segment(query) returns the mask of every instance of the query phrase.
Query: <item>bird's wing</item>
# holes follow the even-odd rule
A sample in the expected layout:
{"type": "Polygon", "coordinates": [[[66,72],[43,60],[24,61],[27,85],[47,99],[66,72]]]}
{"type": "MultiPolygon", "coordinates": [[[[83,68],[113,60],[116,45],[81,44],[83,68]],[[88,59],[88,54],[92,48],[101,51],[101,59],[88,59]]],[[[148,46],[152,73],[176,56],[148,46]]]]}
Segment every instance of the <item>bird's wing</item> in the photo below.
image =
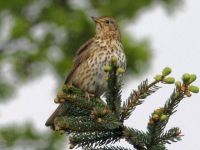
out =
{"type": "Polygon", "coordinates": [[[54,119],[57,117],[64,115],[67,111],[69,109],[65,109],[67,108],[67,103],[65,102],[61,104],[57,107],[57,108],[51,115],[48,119],[45,124],[48,128],[49,125],[53,130],[55,130],[54,119]]]}
{"type": "MultiPolygon", "coordinates": [[[[85,61],[89,58],[90,54],[90,52],[89,48],[92,42],[93,42],[93,38],[89,40],[81,46],[78,50],[76,54],[76,56],[74,60],[74,64],[73,68],[69,73],[65,82],[65,84],[68,84],[70,81],[73,75],[76,70],[80,65],[83,61],[85,61]]],[[[54,126],[54,119],[59,116],[61,116],[66,112],[66,108],[65,103],[63,103],[58,106],[58,107],[51,116],[50,116],[45,125],[47,126],[51,126],[54,130],[55,127],[54,126]]]]}
{"type": "Polygon", "coordinates": [[[88,46],[93,42],[93,38],[90,39],[82,45],[81,46],[76,53],[76,56],[80,55],[81,53],[85,51],[88,46]]]}
{"type": "Polygon", "coordinates": [[[77,52],[74,60],[74,64],[73,68],[69,73],[65,81],[65,84],[69,83],[71,78],[73,75],[73,74],[78,67],[79,67],[82,62],[87,60],[89,58],[90,54],[89,47],[93,41],[93,38],[90,39],[86,42],[79,48],[77,52]]]}
{"type": "Polygon", "coordinates": [[[81,46],[78,50],[76,54],[76,56],[74,60],[74,64],[76,68],[78,66],[90,56],[90,52],[89,48],[92,42],[93,42],[93,38],[90,39],[81,46]]]}

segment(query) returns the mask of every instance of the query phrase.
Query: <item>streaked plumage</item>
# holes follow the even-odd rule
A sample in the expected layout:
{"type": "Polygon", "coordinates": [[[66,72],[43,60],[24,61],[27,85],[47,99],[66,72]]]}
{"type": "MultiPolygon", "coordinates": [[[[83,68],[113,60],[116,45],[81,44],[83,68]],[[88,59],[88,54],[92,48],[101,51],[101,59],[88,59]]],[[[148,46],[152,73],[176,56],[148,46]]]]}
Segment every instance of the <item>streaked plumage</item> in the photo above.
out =
{"type": "MultiPolygon", "coordinates": [[[[102,17],[98,18],[92,17],[96,24],[96,33],[94,37],[89,40],[84,44],[83,44],[77,52],[74,61],[74,65],[65,82],[65,84],[72,84],[89,93],[95,94],[97,96],[101,96],[106,90],[107,86],[107,82],[104,77],[107,77],[107,73],[104,71],[104,67],[110,63],[113,56],[116,56],[118,59],[118,66],[122,67],[122,68],[126,69],[126,59],[120,40],[120,34],[117,26],[114,19],[111,17],[102,17]]],[[[59,116],[63,114],[65,105],[61,103],[56,110],[46,122],[46,126],[53,126],[55,117],[59,116]]]]}

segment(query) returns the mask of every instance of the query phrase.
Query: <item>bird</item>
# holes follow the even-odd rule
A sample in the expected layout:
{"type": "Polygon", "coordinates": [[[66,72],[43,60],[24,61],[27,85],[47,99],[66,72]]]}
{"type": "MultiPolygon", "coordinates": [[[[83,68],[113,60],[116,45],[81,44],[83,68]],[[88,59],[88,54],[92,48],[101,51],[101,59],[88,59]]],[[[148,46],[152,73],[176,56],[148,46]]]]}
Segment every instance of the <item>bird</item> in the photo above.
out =
{"type": "MultiPolygon", "coordinates": [[[[104,70],[105,66],[109,65],[111,63],[112,57],[117,57],[117,65],[125,70],[126,68],[126,58],[121,41],[119,29],[114,18],[109,16],[103,16],[101,17],[91,17],[95,24],[95,35],[81,46],[76,53],[73,67],[69,73],[65,81],[65,84],[71,84],[79,88],[87,93],[93,94],[98,97],[100,97],[106,91],[107,87],[107,82],[105,78],[109,75],[104,70]]],[[[54,119],[59,116],[62,116],[66,110],[65,109],[66,105],[62,102],[57,108],[54,113],[50,116],[45,125],[54,128],[54,119]]]]}

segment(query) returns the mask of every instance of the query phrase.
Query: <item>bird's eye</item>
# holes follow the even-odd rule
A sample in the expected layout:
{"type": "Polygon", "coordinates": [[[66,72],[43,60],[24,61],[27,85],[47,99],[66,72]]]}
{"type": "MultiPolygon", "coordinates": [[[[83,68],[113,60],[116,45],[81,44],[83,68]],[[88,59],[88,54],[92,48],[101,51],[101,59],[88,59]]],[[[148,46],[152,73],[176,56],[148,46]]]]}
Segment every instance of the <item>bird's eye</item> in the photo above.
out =
{"type": "Polygon", "coordinates": [[[108,20],[105,21],[107,25],[108,24],[111,22],[108,20]]]}

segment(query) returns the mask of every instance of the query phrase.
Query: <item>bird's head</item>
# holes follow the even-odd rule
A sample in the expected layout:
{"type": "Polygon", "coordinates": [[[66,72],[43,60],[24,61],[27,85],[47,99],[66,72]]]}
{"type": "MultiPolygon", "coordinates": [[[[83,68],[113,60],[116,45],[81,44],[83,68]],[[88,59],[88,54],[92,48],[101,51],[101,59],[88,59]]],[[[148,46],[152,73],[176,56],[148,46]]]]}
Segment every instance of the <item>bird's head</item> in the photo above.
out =
{"type": "Polygon", "coordinates": [[[120,33],[118,29],[118,27],[115,21],[112,17],[106,16],[105,17],[101,17],[97,18],[98,17],[92,17],[93,20],[96,24],[96,32],[97,36],[113,36],[115,38],[119,39],[120,37],[120,33]]]}

